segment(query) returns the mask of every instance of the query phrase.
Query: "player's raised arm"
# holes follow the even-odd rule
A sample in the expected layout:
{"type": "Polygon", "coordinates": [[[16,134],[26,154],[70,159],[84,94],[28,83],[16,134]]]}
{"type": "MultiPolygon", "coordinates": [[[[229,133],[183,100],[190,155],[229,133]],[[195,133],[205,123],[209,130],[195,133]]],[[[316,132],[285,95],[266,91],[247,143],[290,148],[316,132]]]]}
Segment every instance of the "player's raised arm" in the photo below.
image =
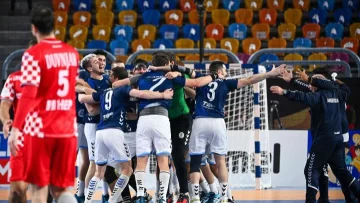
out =
{"type": "Polygon", "coordinates": [[[165,76],[169,79],[173,79],[179,84],[183,83],[183,79],[184,80],[185,84],[181,86],[194,87],[200,87],[204,86],[217,79],[222,77],[215,73],[212,74],[207,76],[201,77],[194,79],[185,78],[180,72],[168,72],[165,76]]]}
{"type": "Polygon", "coordinates": [[[320,96],[319,92],[312,92],[306,93],[298,91],[290,91],[282,88],[278,86],[274,86],[270,87],[271,92],[275,94],[282,95],[286,97],[290,100],[298,101],[302,102],[307,105],[311,107],[313,107],[318,104],[320,103],[320,96]]]}
{"type": "Polygon", "coordinates": [[[265,73],[256,74],[251,76],[247,78],[241,79],[238,80],[237,88],[241,88],[248,85],[254,84],[268,78],[272,77],[276,77],[280,75],[285,71],[285,66],[287,65],[283,64],[276,68],[274,68],[270,71],[265,73]]]}
{"type": "Polygon", "coordinates": [[[175,65],[158,66],[157,67],[153,66],[148,66],[149,70],[157,71],[172,72],[178,72],[186,74],[190,76],[190,78],[195,78],[196,76],[196,72],[192,69],[182,66],[181,66],[174,64],[175,65]]]}
{"type": "Polygon", "coordinates": [[[127,78],[113,82],[112,85],[113,88],[121,87],[127,85],[136,85],[138,80],[141,76],[142,75],[136,75],[134,76],[130,77],[132,78],[127,78]]]}
{"type": "Polygon", "coordinates": [[[156,92],[145,90],[146,91],[142,90],[132,89],[131,91],[130,89],[129,95],[133,97],[145,99],[172,99],[173,94],[173,90],[172,89],[168,89],[163,92],[156,92]]]}
{"type": "MultiPolygon", "coordinates": [[[[96,102],[93,97],[93,95],[91,95],[79,94],[78,98],[79,102],[89,104],[96,104],[100,102],[96,102]]],[[[97,94],[99,93],[95,93],[93,94],[97,94]]]]}
{"type": "Polygon", "coordinates": [[[184,87],[185,94],[192,99],[195,99],[196,95],[196,91],[193,89],[188,87],[184,87]]]}

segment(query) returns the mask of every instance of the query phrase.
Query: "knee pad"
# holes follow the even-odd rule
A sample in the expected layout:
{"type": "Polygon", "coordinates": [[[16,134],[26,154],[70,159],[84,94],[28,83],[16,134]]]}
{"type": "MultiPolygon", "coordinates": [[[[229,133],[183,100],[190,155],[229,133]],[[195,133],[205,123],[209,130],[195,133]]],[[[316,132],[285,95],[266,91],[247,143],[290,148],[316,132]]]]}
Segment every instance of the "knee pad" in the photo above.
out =
{"type": "Polygon", "coordinates": [[[191,155],[190,166],[190,173],[199,172],[200,172],[200,167],[202,159],[202,155],[191,155]]]}
{"type": "Polygon", "coordinates": [[[112,166],[107,166],[104,176],[105,179],[108,184],[110,184],[117,180],[118,178],[115,172],[115,168],[111,167],[112,166]]]}

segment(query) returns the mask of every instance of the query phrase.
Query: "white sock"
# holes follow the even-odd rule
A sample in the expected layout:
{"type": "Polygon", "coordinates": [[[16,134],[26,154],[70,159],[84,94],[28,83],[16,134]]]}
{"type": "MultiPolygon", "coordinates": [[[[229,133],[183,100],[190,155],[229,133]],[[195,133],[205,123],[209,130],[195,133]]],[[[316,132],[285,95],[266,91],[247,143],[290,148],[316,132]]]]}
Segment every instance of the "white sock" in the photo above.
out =
{"type": "Polygon", "coordinates": [[[107,182],[103,180],[102,185],[102,195],[108,195],[109,193],[109,188],[107,182]]]}
{"type": "Polygon", "coordinates": [[[144,185],[145,175],[146,177],[145,171],[135,171],[135,175],[137,186],[137,197],[144,197],[145,193],[144,195],[145,190],[144,192],[145,187],[144,189],[144,185]]]}
{"type": "Polygon", "coordinates": [[[170,179],[170,173],[167,171],[160,171],[159,176],[159,200],[161,199],[165,201],[167,200],[166,196],[170,179]]]}
{"type": "Polygon", "coordinates": [[[209,184],[210,190],[210,192],[214,192],[212,193],[218,194],[218,190],[216,182],[215,181],[211,184],[209,184]]]}
{"type": "Polygon", "coordinates": [[[170,168],[170,175],[169,180],[172,180],[170,181],[169,182],[169,186],[168,184],[169,190],[169,194],[173,194],[174,192],[174,186],[172,181],[174,174],[174,170],[173,172],[172,168],[170,168]]]}
{"type": "Polygon", "coordinates": [[[188,180],[188,184],[189,196],[191,199],[192,195],[192,189],[191,185],[192,185],[190,180],[188,180]]]}
{"type": "Polygon", "coordinates": [[[226,182],[222,183],[220,183],[221,189],[221,199],[223,200],[227,200],[228,198],[227,197],[228,183],[226,182]]]}
{"type": "Polygon", "coordinates": [[[84,192],[85,188],[85,181],[78,180],[77,190],[76,194],[78,195],[76,196],[83,196],[85,193],[84,194],[85,190],[84,192]]]}
{"type": "Polygon", "coordinates": [[[199,190],[200,192],[199,184],[191,184],[191,188],[192,194],[193,194],[192,199],[200,199],[199,192],[200,194],[199,190]]]}
{"type": "Polygon", "coordinates": [[[56,202],[59,203],[77,203],[77,201],[75,197],[72,193],[68,192],[63,192],[59,197],[56,202]]]}
{"type": "Polygon", "coordinates": [[[123,199],[121,195],[117,198],[116,202],[121,202],[123,199]]]}
{"type": "Polygon", "coordinates": [[[210,189],[208,185],[207,181],[204,180],[201,184],[200,182],[200,186],[203,192],[205,193],[209,193],[210,191],[210,189]]]}
{"type": "Polygon", "coordinates": [[[121,174],[117,181],[116,182],[113,190],[112,193],[111,197],[109,199],[109,203],[115,203],[118,201],[116,201],[119,197],[124,189],[126,187],[129,180],[129,177],[125,175],[121,174]]]}
{"type": "Polygon", "coordinates": [[[86,195],[88,190],[88,188],[85,188],[84,191],[85,196],[86,195]]]}
{"type": "Polygon", "coordinates": [[[94,177],[90,180],[86,195],[85,203],[90,203],[97,187],[98,182],[100,182],[100,179],[96,177],[94,177]]]}
{"type": "Polygon", "coordinates": [[[230,187],[230,185],[228,182],[227,193],[228,198],[232,199],[232,191],[230,187]]]}
{"type": "Polygon", "coordinates": [[[175,187],[175,192],[179,192],[180,190],[179,182],[177,176],[175,172],[174,175],[172,179],[173,186],[175,187]]]}

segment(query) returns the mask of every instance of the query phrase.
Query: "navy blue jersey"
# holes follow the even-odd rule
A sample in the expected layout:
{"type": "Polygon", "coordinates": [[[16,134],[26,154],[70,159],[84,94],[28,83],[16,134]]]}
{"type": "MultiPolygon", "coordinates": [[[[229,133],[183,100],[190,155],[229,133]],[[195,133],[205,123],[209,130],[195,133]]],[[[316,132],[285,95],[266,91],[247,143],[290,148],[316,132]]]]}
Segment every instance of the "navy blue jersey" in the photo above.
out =
{"type": "Polygon", "coordinates": [[[217,118],[224,118],[224,108],[226,101],[228,92],[237,89],[238,79],[218,79],[212,82],[205,86],[196,89],[195,107],[195,111],[194,116],[196,118],[202,117],[217,118]]]}
{"type": "MultiPolygon", "coordinates": [[[[112,85],[108,75],[103,75],[103,76],[102,80],[92,79],[94,78],[89,78],[88,81],[87,81],[90,87],[98,92],[99,92],[106,89],[111,87],[112,85]]],[[[98,123],[100,120],[100,115],[92,116],[91,116],[87,114],[86,116],[85,123],[98,123]]]]}
{"type": "MultiPolygon", "coordinates": [[[[130,97],[129,101],[127,106],[126,113],[138,113],[137,109],[139,100],[137,99],[139,98],[130,97]]],[[[134,120],[126,120],[126,125],[125,132],[136,132],[137,127],[138,119],[134,120]]]]}
{"type": "MultiPolygon", "coordinates": [[[[184,87],[185,85],[186,80],[184,76],[178,77],[175,78],[171,80],[166,78],[164,72],[157,71],[153,71],[149,70],[149,71],[145,73],[140,76],[137,82],[139,90],[146,90],[163,92],[167,89],[172,89],[174,85],[178,85],[179,86],[184,87]]],[[[139,108],[139,112],[141,112],[144,108],[148,107],[157,106],[161,106],[167,109],[169,109],[169,108],[171,104],[171,100],[159,99],[154,99],[150,100],[144,99],[140,99],[139,108]]]]}
{"type": "MultiPolygon", "coordinates": [[[[77,123],[78,123],[84,124],[85,115],[87,115],[87,110],[85,106],[85,104],[79,102],[78,99],[78,93],[76,93],[76,107],[77,119],[77,123]]],[[[87,81],[89,77],[89,73],[86,71],[82,69],[79,72],[79,78],[85,80],[83,81],[87,81]]]]}
{"type": "Polygon", "coordinates": [[[125,123],[126,109],[130,98],[129,93],[131,90],[131,86],[125,86],[114,89],[109,88],[103,91],[97,92],[92,94],[93,100],[100,103],[101,112],[100,115],[100,122],[98,123],[97,130],[100,130],[110,128],[118,128],[125,132],[125,128],[126,122],[125,123]]]}

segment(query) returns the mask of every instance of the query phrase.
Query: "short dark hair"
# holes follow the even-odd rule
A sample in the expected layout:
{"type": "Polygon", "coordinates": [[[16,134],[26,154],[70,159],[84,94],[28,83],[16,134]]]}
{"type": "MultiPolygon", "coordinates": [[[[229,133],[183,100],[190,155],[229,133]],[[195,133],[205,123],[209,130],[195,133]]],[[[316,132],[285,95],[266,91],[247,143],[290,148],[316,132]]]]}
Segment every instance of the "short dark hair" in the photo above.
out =
{"type": "Polygon", "coordinates": [[[224,66],[225,64],[221,61],[214,61],[210,64],[209,69],[210,73],[215,73],[219,70],[221,70],[224,66]]]}
{"type": "Polygon", "coordinates": [[[42,6],[38,6],[31,10],[30,19],[31,24],[35,26],[35,27],[39,32],[39,33],[43,35],[47,35],[51,33],[54,29],[54,17],[52,9],[42,6]]]}
{"type": "Polygon", "coordinates": [[[175,53],[168,51],[157,51],[153,53],[153,56],[161,54],[163,55],[167,55],[169,58],[170,62],[175,62],[176,64],[176,57],[175,53]]]}
{"type": "Polygon", "coordinates": [[[318,74],[323,75],[325,78],[330,80],[331,79],[331,75],[332,73],[330,69],[328,68],[330,67],[325,66],[327,67],[323,67],[315,68],[313,71],[313,75],[318,74]]]}
{"type": "Polygon", "coordinates": [[[123,63],[125,62],[119,59],[115,59],[117,60],[113,61],[113,63],[123,63]]]}
{"type": "Polygon", "coordinates": [[[120,80],[128,78],[128,74],[127,70],[122,67],[117,66],[111,69],[112,73],[112,75],[116,78],[120,80]]]}
{"type": "Polygon", "coordinates": [[[153,56],[152,65],[155,66],[164,66],[168,64],[169,64],[169,62],[170,60],[168,55],[166,54],[158,53],[160,54],[157,54],[153,56]]]}
{"type": "Polygon", "coordinates": [[[102,55],[106,57],[107,57],[107,53],[103,50],[102,49],[98,49],[93,52],[95,55],[102,55]]]}
{"type": "Polygon", "coordinates": [[[146,61],[142,59],[135,59],[137,60],[133,61],[133,65],[134,67],[138,65],[139,64],[144,64],[147,68],[148,66],[148,65],[147,61],[146,61]]]}

